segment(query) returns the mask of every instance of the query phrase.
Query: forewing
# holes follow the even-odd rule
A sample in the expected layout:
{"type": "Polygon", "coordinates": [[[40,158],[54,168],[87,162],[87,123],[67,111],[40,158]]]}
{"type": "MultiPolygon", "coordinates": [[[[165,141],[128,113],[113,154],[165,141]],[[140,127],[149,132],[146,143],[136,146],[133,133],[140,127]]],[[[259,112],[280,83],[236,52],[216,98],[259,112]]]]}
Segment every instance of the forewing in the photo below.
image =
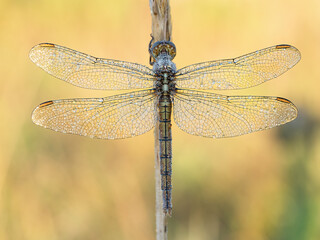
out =
{"type": "Polygon", "coordinates": [[[154,75],[151,69],[145,66],[139,64],[115,60],[98,58],[58,45],[49,43],[43,43],[33,47],[31,50],[29,55],[31,60],[38,66],[50,74],[56,77],[79,87],[92,89],[111,90],[139,89],[144,88],[149,88],[153,87],[154,75]]]}
{"type": "Polygon", "coordinates": [[[240,89],[255,86],[274,78],[284,73],[298,63],[301,57],[299,51],[295,47],[288,45],[278,45],[260,50],[237,58],[224,60],[210,61],[196,64],[188,66],[179,70],[176,75],[176,85],[180,88],[185,88],[209,90],[240,89]]]}
{"type": "Polygon", "coordinates": [[[136,136],[147,132],[153,128],[155,124],[155,96],[153,92],[145,90],[102,98],[89,98],[75,99],[55,100],[42,103],[33,111],[32,118],[33,122],[41,126],[60,132],[87,136],[92,138],[109,139],[118,139],[136,136]]]}
{"type": "Polygon", "coordinates": [[[184,131],[191,134],[200,136],[216,138],[230,137],[237,136],[257,131],[271,128],[291,121],[297,117],[297,109],[290,101],[283,98],[275,97],[245,96],[232,96],[232,97],[210,93],[187,90],[178,90],[174,98],[174,119],[177,125],[184,131]]]}

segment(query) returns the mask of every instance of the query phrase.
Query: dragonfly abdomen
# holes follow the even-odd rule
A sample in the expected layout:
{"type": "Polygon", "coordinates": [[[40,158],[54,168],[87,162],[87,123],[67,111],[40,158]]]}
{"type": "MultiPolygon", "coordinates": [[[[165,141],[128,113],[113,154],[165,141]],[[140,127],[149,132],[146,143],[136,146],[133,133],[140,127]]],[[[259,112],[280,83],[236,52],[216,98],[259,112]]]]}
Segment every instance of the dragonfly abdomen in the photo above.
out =
{"type": "Polygon", "coordinates": [[[159,132],[160,154],[160,160],[161,182],[161,186],[163,198],[163,209],[165,214],[171,215],[172,206],[171,199],[171,192],[172,186],[171,182],[172,168],[172,141],[171,126],[171,122],[172,102],[169,95],[163,94],[159,99],[159,132]]]}

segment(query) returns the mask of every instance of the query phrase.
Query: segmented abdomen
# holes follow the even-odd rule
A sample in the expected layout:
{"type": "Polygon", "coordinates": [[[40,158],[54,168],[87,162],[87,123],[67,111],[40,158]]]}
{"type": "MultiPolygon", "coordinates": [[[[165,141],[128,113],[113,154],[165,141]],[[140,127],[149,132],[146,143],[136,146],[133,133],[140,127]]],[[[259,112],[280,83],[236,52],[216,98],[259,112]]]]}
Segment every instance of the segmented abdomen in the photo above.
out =
{"type": "Polygon", "coordinates": [[[171,215],[172,206],[171,199],[171,191],[172,187],[171,183],[172,167],[172,145],[171,122],[172,102],[169,95],[162,95],[159,99],[159,132],[160,154],[160,160],[161,182],[161,186],[163,198],[163,209],[165,214],[171,215]]]}

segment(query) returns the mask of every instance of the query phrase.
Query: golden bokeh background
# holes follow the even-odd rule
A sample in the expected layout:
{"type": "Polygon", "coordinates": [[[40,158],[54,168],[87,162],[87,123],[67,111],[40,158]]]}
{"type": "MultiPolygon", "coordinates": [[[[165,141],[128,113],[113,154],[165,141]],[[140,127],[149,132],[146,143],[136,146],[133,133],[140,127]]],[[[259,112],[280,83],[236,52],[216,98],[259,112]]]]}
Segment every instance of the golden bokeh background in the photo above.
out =
{"type": "MultiPolygon", "coordinates": [[[[41,102],[52,99],[80,97],[105,96],[114,93],[81,89],[54,78],[35,66],[28,58],[28,53],[32,46],[42,42],[51,42],[72,48],[95,56],[135,62],[148,65],[147,47],[150,40],[151,20],[148,0],[67,0],[44,1],[38,0],[1,0],[0,5],[0,107],[1,112],[0,131],[0,239],[9,240],[119,239],[128,240],[155,239],[154,180],[154,141],[152,131],[144,135],[126,140],[104,141],[58,133],[35,126],[31,120],[31,111],[41,102]]],[[[300,110],[298,119],[282,127],[235,138],[217,140],[191,136],[173,126],[173,216],[169,222],[169,239],[182,240],[320,240],[320,110],[319,106],[320,100],[320,0],[265,0],[171,0],[171,11],[173,23],[173,41],[176,45],[178,53],[175,61],[178,68],[201,61],[235,57],[273,45],[285,43],[294,45],[301,51],[302,59],[293,69],[276,79],[251,89],[238,91],[222,92],[233,95],[244,94],[281,96],[292,100],[300,110]]]]}

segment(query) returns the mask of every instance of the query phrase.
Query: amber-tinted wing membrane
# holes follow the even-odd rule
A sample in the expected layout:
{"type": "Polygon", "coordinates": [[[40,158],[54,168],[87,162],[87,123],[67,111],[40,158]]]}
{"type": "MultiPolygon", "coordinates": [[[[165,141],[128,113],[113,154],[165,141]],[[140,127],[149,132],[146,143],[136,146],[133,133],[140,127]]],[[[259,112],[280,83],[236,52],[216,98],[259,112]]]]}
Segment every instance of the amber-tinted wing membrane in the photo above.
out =
{"type": "Polygon", "coordinates": [[[284,73],[298,63],[301,57],[299,51],[295,47],[288,45],[277,45],[272,47],[266,48],[237,58],[224,60],[210,61],[196,64],[185,67],[179,70],[176,75],[176,79],[177,87],[184,88],[199,89],[208,90],[212,89],[216,90],[233,89],[239,89],[251,87],[257,85],[274,78],[284,73]]]}
{"type": "Polygon", "coordinates": [[[227,96],[210,93],[188,90],[178,90],[174,99],[174,119],[179,128],[188,133],[195,135],[214,138],[231,137],[241,135],[270,128],[289,122],[296,118],[297,114],[297,109],[290,101],[282,98],[276,97],[244,96],[227,96]]]}
{"type": "Polygon", "coordinates": [[[56,77],[79,87],[92,89],[111,90],[139,89],[144,88],[150,88],[153,86],[154,76],[152,70],[145,66],[139,64],[115,60],[98,58],[58,45],[49,43],[43,43],[33,47],[31,50],[29,55],[31,60],[40,67],[50,74],[56,77]]]}
{"type": "Polygon", "coordinates": [[[109,139],[116,139],[137,136],[149,131],[155,126],[155,94],[150,90],[145,90],[102,98],[90,98],[58,100],[48,101],[41,104],[33,111],[32,118],[33,122],[39,125],[59,132],[75,134],[84,136],[88,136],[92,138],[109,139]]]}

